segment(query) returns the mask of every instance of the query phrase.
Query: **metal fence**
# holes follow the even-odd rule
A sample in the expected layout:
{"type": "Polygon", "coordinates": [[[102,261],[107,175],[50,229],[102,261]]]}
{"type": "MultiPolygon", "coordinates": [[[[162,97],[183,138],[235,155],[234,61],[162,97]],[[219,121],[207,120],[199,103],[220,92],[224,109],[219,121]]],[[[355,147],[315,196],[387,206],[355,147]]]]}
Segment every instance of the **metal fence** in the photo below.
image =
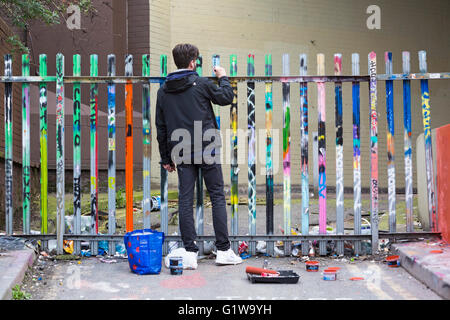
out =
{"type": "MultiPolygon", "coordinates": [[[[352,76],[342,75],[342,54],[334,54],[334,76],[325,76],[325,58],[323,54],[317,54],[317,75],[307,75],[307,54],[299,54],[299,75],[290,76],[289,54],[284,54],[282,58],[283,76],[272,76],[272,55],[265,55],[265,76],[255,76],[254,55],[248,54],[247,76],[237,76],[237,55],[230,55],[230,80],[235,95],[230,111],[231,147],[231,239],[233,248],[237,249],[238,241],[249,241],[250,253],[254,254],[257,240],[267,241],[267,253],[273,256],[275,241],[284,241],[284,255],[290,255],[292,241],[301,241],[302,254],[308,254],[311,241],[319,241],[319,255],[327,255],[327,241],[335,241],[337,255],[344,255],[344,240],[353,243],[355,254],[361,254],[361,240],[371,240],[373,254],[377,252],[380,238],[400,239],[438,236],[430,121],[430,103],[428,79],[450,79],[450,73],[427,73],[426,52],[419,51],[420,73],[410,73],[410,52],[403,52],[403,74],[392,74],[392,53],[385,52],[386,74],[377,74],[377,63],[375,51],[368,54],[368,75],[360,75],[358,53],[352,54],[352,76]],[[425,144],[428,203],[431,232],[414,232],[411,145],[411,100],[410,81],[420,79],[425,144]],[[299,83],[301,122],[301,172],[302,194],[301,235],[291,235],[290,87],[291,83],[299,83]],[[265,83],[266,167],[266,235],[256,235],[255,114],[255,83],[265,83]],[[247,84],[248,150],[248,235],[238,235],[238,195],[237,144],[238,94],[237,85],[240,81],[247,84]],[[351,82],[353,110],[353,134],[354,234],[344,234],[342,85],[351,82]],[[274,221],[272,125],[272,86],[274,82],[282,82],[283,138],[283,235],[274,235],[274,221]],[[397,79],[403,81],[405,199],[406,203],[407,233],[396,232],[396,205],[394,137],[393,84],[397,79]],[[327,234],[326,181],[325,82],[335,84],[336,166],[336,234],[327,234]],[[308,121],[308,87],[311,83],[317,86],[318,117],[319,205],[319,234],[310,235],[309,213],[308,121]],[[381,233],[378,229],[378,140],[377,81],[386,81],[389,233],[381,233]],[[360,82],[369,83],[370,125],[370,162],[371,234],[361,234],[360,96],[360,82]]],[[[47,76],[47,57],[42,53],[39,63],[39,76],[30,76],[29,55],[22,55],[22,76],[12,76],[12,55],[4,55],[5,74],[0,80],[5,86],[5,199],[6,233],[13,236],[12,183],[13,179],[12,138],[13,131],[12,110],[12,82],[22,83],[22,140],[23,232],[13,235],[23,237],[31,237],[42,240],[57,239],[57,253],[63,253],[63,240],[74,240],[74,254],[80,254],[81,241],[89,241],[93,255],[98,253],[98,240],[109,240],[109,254],[115,254],[115,243],[124,237],[116,232],[115,103],[116,85],[125,84],[126,139],[125,143],[126,157],[126,231],[132,231],[133,225],[133,84],[142,83],[143,169],[143,228],[150,228],[150,171],[151,155],[150,85],[162,85],[167,75],[167,55],[160,56],[160,77],[150,77],[150,55],[142,55],[142,76],[133,76],[133,55],[125,56],[125,76],[116,76],[115,55],[108,55],[107,76],[98,76],[98,55],[90,55],[90,76],[81,76],[81,55],[73,55],[73,76],[64,75],[64,55],[56,54],[56,76],[47,76]],[[97,140],[98,84],[108,84],[108,235],[98,235],[98,191],[97,140]],[[41,235],[30,235],[30,82],[39,84],[41,184],[40,197],[41,235]],[[80,100],[82,83],[90,83],[90,173],[91,235],[81,234],[81,209],[80,100]],[[48,197],[47,146],[47,83],[56,82],[56,144],[57,190],[56,234],[47,234],[48,197]],[[65,216],[64,109],[64,85],[73,83],[73,194],[74,234],[65,234],[65,216]]],[[[180,241],[180,237],[168,235],[168,189],[167,172],[161,167],[161,229],[166,235],[163,252],[167,254],[169,241],[180,241]]],[[[215,237],[204,235],[203,181],[200,170],[196,185],[196,228],[201,251],[204,242],[215,237]]],[[[202,57],[198,57],[197,72],[202,76],[202,57]]],[[[212,65],[219,65],[220,55],[213,55],[212,65]]],[[[215,107],[217,121],[220,127],[220,116],[215,107]]]]}

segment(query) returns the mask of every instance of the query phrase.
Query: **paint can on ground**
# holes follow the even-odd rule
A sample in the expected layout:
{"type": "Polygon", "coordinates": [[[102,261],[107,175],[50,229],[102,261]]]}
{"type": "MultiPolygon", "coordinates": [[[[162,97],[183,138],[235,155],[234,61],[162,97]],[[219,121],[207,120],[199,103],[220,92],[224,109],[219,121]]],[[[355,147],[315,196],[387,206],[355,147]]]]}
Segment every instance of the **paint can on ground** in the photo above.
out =
{"type": "Polygon", "coordinates": [[[335,270],[325,269],[322,274],[323,276],[323,280],[330,281],[335,281],[337,277],[337,275],[336,270],[335,270]]]}
{"type": "Polygon", "coordinates": [[[309,272],[318,272],[319,268],[319,262],[317,261],[307,261],[306,264],[306,271],[309,272]]]}
{"type": "Polygon", "coordinates": [[[388,267],[395,268],[400,266],[399,256],[398,255],[394,255],[392,256],[388,256],[386,259],[388,267]]]}
{"type": "Polygon", "coordinates": [[[169,265],[170,271],[172,275],[181,275],[183,272],[183,261],[182,263],[183,258],[181,257],[171,257],[169,260],[169,265]]]}
{"type": "Polygon", "coordinates": [[[152,211],[156,211],[160,210],[161,204],[161,197],[159,196],[153,196],[151,197],[150,206],[150,210],[152,211]]]}

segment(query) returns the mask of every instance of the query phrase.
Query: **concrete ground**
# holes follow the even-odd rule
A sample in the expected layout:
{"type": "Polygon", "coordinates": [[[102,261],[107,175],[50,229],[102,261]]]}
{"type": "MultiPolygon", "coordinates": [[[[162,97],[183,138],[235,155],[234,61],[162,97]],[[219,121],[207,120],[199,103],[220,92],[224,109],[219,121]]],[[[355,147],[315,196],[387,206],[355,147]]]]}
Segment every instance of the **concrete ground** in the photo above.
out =
{"type": "MultiPolygon", "coordinates": [[[[439,300],[446,296],[436,294],[435,286],[423,279],[424,273],[412,272],[412,268],[389,268],[384,261],[385,256],[361,256],[352,261],[350,257],[343,258],[329,257],[316,257],[322,270],[329,266],[340,267],[337,281],[323,281],[321,272],[315,273],[306,272],[304,259],[291,257],[268,258],[270,268],[282,270],[291,269],[301,275],[298,284],[252,284],[247,278],[245,271],[246,266],[262,267],[264,256],[253,256],[237,266],[216,266],[213,259],[206,258],[199,261],[198,270],[185,270],[182,276],[174,276],[163,266],[160,274],[140,276],[131,272],[127,259],[93,257],[70,261],[55,260],[55,257],[39,256],[30,270],[26,273],[21,288],[23,292],[31,294],[31,299],[46,300],[150,299],[154,300],[189,299],[197,300],[258,299],[302,299],[401,300],[439,300]],[[364,280],[352,281],[350,277],[362,277],[364,280]]],[[[0,257],[0,273],[2,280],[10,279],[7,286],[0,287],[0,298],[9,298],[13,284],[20,282],[33,259],[10,260],[6,264],[6,256],[2,253],[0,257]]],[[[239,205],[239,234],[248,234],[248,209],[246,205],[239,205]]],[[[256,234],[265,234],[265,206],[259,205],[257,209],[256,234]]],[[[283,207],[277,204],[274,209],[274,234],[281,234],[280,228],[283,224],[283,207]]],[[[293,201],[291,208],[291,225],[300,227],[301,219],[301,204],[293,201]]],[[[333,227],[335,223],[334,199],[330,198],[327,203],[327,223],[333,227]]],[[[211,208],[205,206],[205,235],[213,234],[211,215],[211,208]]],[[[345,212],[345,225],[348,233],[352,233],[353,221],[351,205],[347,205],[345,212]]],[[[318,225],[318,208],[312,203],[310,219],[311,228],[318,225]]],[[[402,258],[402,267],[408,266],[405,259],[412,259],[410,252],[404,251],[402,258]]],[[[380,202],[380,215],[382,220],[388,218],[382,214],[387,202],[383,198],[380,202]]],[[[141,217],[138,213],[134,220],[136,229],[142,227],[141,217]]],[[[445,268],[449,272],[448,260],[441,260],[439,268],[445,268]]],[[[159,222],[159,212],[153,212],[151,222],[159,222]]],[[[178,232],[178,225],[169,225],[169,233],[178,232]]],[[[369,220],[367,209],[363,209],[363,216],[369,220]]],[[[433,279],[442,285],[442,277],[433,279]]],[[[396,230],[401,231],[404,225],[400,225],[396,230]]],[[[400,223],[402,211],[398,210],[400,223]]],[[[393,246],[394,251],[400,248],[393,246]]]]}
{"type": "Polygon", "coordinates": [[[115,258],[115,262],[109,263],[97,257],[86,258],[76,261],[55,261],[41,257],[37,261],[32,271],[27,274],[21,290],[31,294],[31,299],[60,300],[96,300],[100,299],[155,300],[197,300],[201,299],[212,300],[231,300],[235,299],[248,300],[265,300],[318,299],[337,300],[341,299],[354,300],[440,300],[441,298],[419,281],[414,278],[402,268],[389,268],[383,260],[377,261],[368,256],[352,261],[348,258],[313,258],[320,261],[320,271],[331,266],[341,268],[335,281],[323,281],[321,272],[314,273],[305,271],[305,262],[297,258],[268,258],[270,268],[281,270],[292,269],[301,277],[297,284],[252,284],[247,278],[245,270],[246,266],[262,267],[264,256],[247,258],[241,265],[231,266],[216,266],[213,259],[199,259],[198,270],[185,270],[181,276],[171,275],[169,270],[163,266],[160,275],[137,275],[131,272],[127,259],[115,258]],[[351,281],[351,277],[361,277],[365,280],[351,281]]]}
{"type": "Polygon", "coordinates": [[[417,278],[418,278],[435,292],[446,299],[450,301],[450,245],[441,241],[423,241],[421,242],[411,242],[398,244],[394,244],[393,248],[400,257],[401,264],[406,270],[417,278]]]}

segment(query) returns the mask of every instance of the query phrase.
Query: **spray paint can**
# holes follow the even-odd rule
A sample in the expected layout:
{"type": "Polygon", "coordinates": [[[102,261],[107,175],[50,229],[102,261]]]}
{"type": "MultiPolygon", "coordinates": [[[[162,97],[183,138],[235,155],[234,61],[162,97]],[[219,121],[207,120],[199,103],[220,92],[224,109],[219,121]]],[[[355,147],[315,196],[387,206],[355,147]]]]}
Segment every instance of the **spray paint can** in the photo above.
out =
{"type": "Polygon", "coordinates": [[[153,196],[151,197],[150,206],[150,210],[152,211],[156,211],[160,210],[161,204],[161,197],[159,196],[153,196]]]}
{"type": "Polygon", "coordinates": [[[248,244],[245,241],[241,241],[243,242],[239,245],[238,249],[238,253],[240,254],[244,252],[247,252],[248,248],[248,244]]]}
{"type": "Polygon", "coordinates": [[[400,264],[399,255],[394,255],[386,258],[387,263],[388,267],[395,268],[400,266],[400,264]]]}
{"type": "Polygon", "coordinates": [[[182,257],[171,257],[169,260],[169,265],[170,271],[172,275],[181,275],[183,272],[183,266],[182,257]]]}
{"type": "Polygon", "coordinates": [[[331,281],[335,281],[337,277],[337,275],[336,270],[331,270],[327,269],[325,270],[324,270],[322,274],[323,276],[323,280],[331,281]]]}
{"type": "Polygon", "coordinates": [[[319,262],[317,261],[307,261],[306,264],[306,271],[309,272],[318,272],[319,270],[319,262]]]}

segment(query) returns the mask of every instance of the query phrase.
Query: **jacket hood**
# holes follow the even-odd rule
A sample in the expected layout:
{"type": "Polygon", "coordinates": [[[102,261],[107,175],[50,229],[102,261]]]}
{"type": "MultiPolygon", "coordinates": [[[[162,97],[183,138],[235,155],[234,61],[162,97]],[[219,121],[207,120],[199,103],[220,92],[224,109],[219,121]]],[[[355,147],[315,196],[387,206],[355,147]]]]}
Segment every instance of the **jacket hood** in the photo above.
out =
{"type": "Polygon", "coordinates": [[[195,81],[199,77],[196,71],[188,70],[181,71],[170,73],[167,77],[163,87],[164,92],[171,93],[175,93],[184,91],[191,87],[195,81]]]}

